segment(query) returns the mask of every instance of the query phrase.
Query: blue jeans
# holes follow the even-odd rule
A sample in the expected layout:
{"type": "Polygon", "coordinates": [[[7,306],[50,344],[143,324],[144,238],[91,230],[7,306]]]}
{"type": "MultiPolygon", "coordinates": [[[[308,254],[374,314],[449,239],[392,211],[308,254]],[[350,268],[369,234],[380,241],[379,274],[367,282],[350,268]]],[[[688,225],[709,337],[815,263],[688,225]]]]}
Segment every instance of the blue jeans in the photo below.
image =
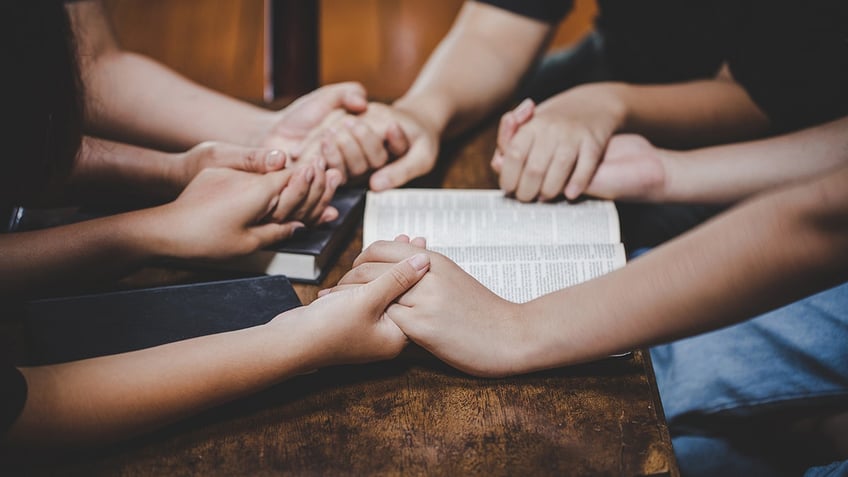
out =
{"type": "Polygon", "coordinates": [[[812,436],[801,433],[795,435],[793,424],[811,416],[848,411],[848,283],[838,286],[740,324],[653,348],[651,353],[660,393],[681,470],[684,476],[713,475],[733,476],[784,475],[801,475],[806,471],[809,476],[848,475],[848,463],[825,465],[834,460],[812,436]]]}

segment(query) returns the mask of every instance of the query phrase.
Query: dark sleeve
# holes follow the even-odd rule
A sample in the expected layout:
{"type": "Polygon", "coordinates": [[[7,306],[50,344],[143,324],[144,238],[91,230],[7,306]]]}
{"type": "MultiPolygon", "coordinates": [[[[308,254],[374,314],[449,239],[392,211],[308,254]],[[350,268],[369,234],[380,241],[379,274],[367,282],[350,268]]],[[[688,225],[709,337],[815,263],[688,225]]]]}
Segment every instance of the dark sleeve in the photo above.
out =
{"type": "Polygon", "coordinates": [[[0,395],[0,436],[6,433],[18,417],[23,409],[27,395],[27,385],[24,377],[16,367],[9,365],[4,365],[0,367],[0,395]]]}
{"type": "Polygon", "coordinates": [[[524,16],[550,23],[560,22],[571,9],[573,5],[573,0],[476,0],[481,3],[485,3],[524,16]]]}
{"type": "Polygon", "coordinates": [[[802,4],[793,2],[772,2],[755,10],[749,19],[747,28],[742,29],[741,39],[729,56],[728,62],[732,75],[743,86],[754,101],[769,117],[776,132],[790,131],[833,120],[848,114],[848,12],[848,3],[843,0],[811,0],[802,4]]]}

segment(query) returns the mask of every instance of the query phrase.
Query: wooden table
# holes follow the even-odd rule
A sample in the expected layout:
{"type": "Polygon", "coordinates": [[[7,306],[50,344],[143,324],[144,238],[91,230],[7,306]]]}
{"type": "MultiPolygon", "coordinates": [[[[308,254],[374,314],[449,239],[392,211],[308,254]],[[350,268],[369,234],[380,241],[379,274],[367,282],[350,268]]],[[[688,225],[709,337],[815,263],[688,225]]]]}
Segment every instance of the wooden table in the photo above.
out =
{"type": "MultiPolygon", "coordinates": [[[[479,379],[463,375],[422,352],[405,355],[392,362],[327,369],[283,383],[257,396],[214,410],[151,435],[109,448],[29,469],[29,473],[95,475],[571,475],[674,476],[678,474],[647,351],[636,351],[631,357],[499,380],[479,379]]],[[[487,165],[494,146],[494,127],[472,134],[471,139],[442,151],[455,159],[420,184],[473,188],[493,188],[497,181],[487,165]]],[[[350,267],[361,246],[361,229],[322,285],[334,284],[350,267]]],[[[183,272],[143,272],[128,283],[148,285],[192,279],[183,272]]],[[[313,300],[320,286],[295,285],[304,304],[313,300]]]]}

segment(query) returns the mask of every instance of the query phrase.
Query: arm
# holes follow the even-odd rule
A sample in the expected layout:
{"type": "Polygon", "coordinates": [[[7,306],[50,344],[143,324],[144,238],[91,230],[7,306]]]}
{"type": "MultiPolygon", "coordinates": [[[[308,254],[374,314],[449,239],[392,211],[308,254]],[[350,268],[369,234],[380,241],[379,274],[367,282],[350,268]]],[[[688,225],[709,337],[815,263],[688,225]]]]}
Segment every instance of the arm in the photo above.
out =
{"type": "Polygon", "coordinates": [[[282,169],[286,163],[286,154],[280,150],[258,149],[213,142],[201,143],[185,153],[168,153],[146,148],[89,137],[85,137],[79,154],[65,188],[66,200],[77,200],[88,201],[106,197],[112,200],[117,197],[159,201],[172,201],[202,169],[213,167],[225,167],[248,172],[264,173],[282,169]]]}
{"type": "MultiPolygon", "coordinates": [[[[745,203],[714,220],[632,262],[624,268],[585,283],[518,305],[498,298],[446,258],[431,253],[431,272],[414,288],[405,294],[387,312],[409,337],[450,364],[469,373],[487,376],[501,376],[584,362],[626,350],[680,338],[738,322],[848,279],[848,167],[844,166],[827,175],[769,193],[745,203]]],[[[366,281],[385,266],[420,250],[407,244],[383,242],[369,248],[356,261],[357,267],[339,283],[346,284],[366,281]]]]}
{"type": "MultiPolygon", "coordinates": [[[[315,179],[308,177],[309,168],[295,173],[286,170],[260,175],[225,169],[207,169],[200,174],[174,202],[156,207],[50,229],[0,235],[0,294],[8,295],[78,277],[83,270],[93,278],[120,273],[152,258],[221,258],[243,255],[290,236],[302,223],[294,221],[292,217],[310,199],[310,186],[315,179]]],[[[324,206],[330,197],[323,196],[324,206]]]]}
{"type": "Polygon", "coordinates": [[[364,89],[356,83],[343,83],[322,88],[286,109],[277,112],[269,111],[229,97],[194,83],[149,58],[121,50],[117,44],[100,0],[87,0],[67,5],[78,46],[83,80],[86,92],[87,128],[92,134],[117,140],[177,150],[184,150],[204,141],[213,140],[248,146],[270,146],[286,150],[296,147],[310,129],[318,125],[325,116],[339,107],[358,113],[366,108],[364,89]]]}
{"type": "Polygon", "coordinates": [[[325,297],[308,306],[295,309],[280,315],[266,325],[237,331],[187,340],[139,351],[57,365],[22,369],[28,385],[28,399],[22,413],[6,437],[6,442],[20,445],[77,446],[107,442],[144,432],[216,405],[250,394],[294,376],[327,366],[389,359],[397,355],[406,344],[406,337],[384,314],[385,308],[399,295],[419,280],[428,271],[427,255],[422,254],[400,264],[374,282],[335,297],[325,297]]]}
{"type": "Polygon", "coordinates": [[[784,184],[805,180],[848,163],[848,118],[843,118],[826,124],[778,137],[750,142],[719,146],[682,152],[656,148],[642,137],[631,135],[616,136],[612,139],[596,174],[587,190],[588,194],[606,198],[647,202],[703,203],[729,203],[738,201],[765,190],[784,184]]]}
{"type": "Polygon", "coordinates": [[[451,30],[431,56],[409,91],[386,111],[371,105],[363,117],[378,132],[386,131],[385,115],[398,123],[410,142],[409,150],[398,160],[378,169],[370,180],[371,189],[382,190],[399,186],[430,171],[435,165],[440,138],[460,133],[480,120],[508,99],[545,45],[553,29],[552,25],[523,17],[489,5],[472,2],[466,2],[451,30]]]}
{"type": "Polygon", "coordinates": [[[692,147],[752,138],[763,134],[768,130],[769,120],[747,94],[743,87],[734,81],[725,67],[716,79],[657,85],[639,85],[611,82],[594,83],[574,87],[536,106],[531,114],[520,114],[518,109],[503,116],[499,132],[498,147],[492,162],[493,169],[500,174],[500,187],[520,200],[551,199],[564,194],[568,199],[575,199],[585,192],[595,173],[610,139],[617,132],[634,132],[666,145],[692,147]]]}

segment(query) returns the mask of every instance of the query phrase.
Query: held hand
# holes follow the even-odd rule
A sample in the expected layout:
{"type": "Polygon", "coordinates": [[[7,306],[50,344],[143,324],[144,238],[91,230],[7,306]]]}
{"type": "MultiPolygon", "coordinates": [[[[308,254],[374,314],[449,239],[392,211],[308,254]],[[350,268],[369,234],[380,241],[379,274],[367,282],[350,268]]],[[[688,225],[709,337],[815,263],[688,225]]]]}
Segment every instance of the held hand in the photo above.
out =
{"type": "Polygon", "coordinates": [[[217,142],[204,142],[177,156],[174,166],[170,174],[175,184],[181,190],[192,181],[199,172],[207,168],[221,167],[256,173],[265,173],[283,169],[286,165],[287,158],[284,152],[278,149],[270,149],[252,148],[217,142]]]}
{"type": "Polygon", "coordinates": [[[668,176],[667,171],[670,164],[668,153],[655,147],[642,136],[630,134],[614,136],[609,142],[603,159],[586,191],[590,195],[601,198],[626,200],[640,202],[658,202],[663,200],[668,176]]]}
{"type": "Polygon", "coordinates": [[[302,320],[305,327],[317,327],[315,334],[320,356],[315,359],[315,367],[322,367],[332,365],[361,363],[395,358],[406,345],[407,338],[397,325],[388,318],[385,311],[397,298],[416,284],[429,270],[429,257],[424,253],[418,253],[389,267],[365,284],[351,287],[339,292],[323,296],[308,306],[296,309],[281,315],[276,319],[302,320]]]}
{"type": "Polygon", "coordinates": [[[312,132],[303,143],[303,148],[296,159],[295,164],[303,163],[307,164],[316,162],[317,158],[323,158],[329,166],[340,170],[346,180],[362,176],[371,171],[382,167],[390,160],[390,154],[395,156],[404,153],[408,147],[408,141],[395,120],[385,112],[386,107],[377,103],[369,105],[367,114],[356,116],[339,111],[331,113],[318,129],[312,132]]]}
{"type": "Polygon", "coordinates": [[[227,169],[215,168],[202,170],[175,201],[152,210],[157,214],[151,222],[155,239],[161,243],[166,255],[181,258],[225,258],[246,254],[291,236],[295,229],[304,225],[295,221],[268,221],[269,217],[286,217],[295,212],[309,194],[310,182],[305,171],[296,172],[285,170],[261,175],[227,169]]]}
{"type": "Polygon", "coordinates": [[[575,199],[585,191],[600,161],[609,138],[621,126],[625,109],[611,89],[602,84],[577,87],[552,98],[535,108],[531,117],[513,133],[515,124],[528,115],[517,110],[503,120],[498,143],[503,153],[503,158],[494,156],[493,167],[500,170],[500,188],[524,202],[538,199],[551,200],[563,194],[569,199],[575,199]]]}
{"type": "Polygon", "coordinates": [[[367,107],[366,93],[361,84],[353,82],[348,82],[324,86],[300,98],[287,107],[270,117],[270,124],[264,135],[257,141],[259,145],[287,150],[293,155],[297,156],[303,140],[333,112],[340,110],[356,113],[364,112],[367,107]]]}
{"type": "MultiPolygon", "coordinates": [[[[446,257],[429,251],[430,261],[430,272],[414,287],[399,298],[387,311],[388,317],[399,326],[409,338],[452,366],[473,375],[491,377],[513,374],[520,368],[520,356],[518,344],[522,343],[522,329],[518,313],[520,306],[502,299],[483,286],[446,257]]],[[[329,292],[329,296],[345,292],[348,285],[371,282],[395,263],[423,251],[413,243],[395,242],[375,242],[354,261],[355,268],[343,277],[338,286],[329,292]]]]}
{"type": "Polygon", "coordinates": [[[416,178],[430,172],[435,166],[439,148],[439,136],[435,127],[415,115],[414,111],[409,111],[395,107],[372,103],[363,118],[367,123],[386,124],[391,121],[390,125],[387,129],[387,146],[390,153],[397,158],[375,172],[369,180],[370,188],[376,191],[380,191],[399,187],[416,178]]]}

